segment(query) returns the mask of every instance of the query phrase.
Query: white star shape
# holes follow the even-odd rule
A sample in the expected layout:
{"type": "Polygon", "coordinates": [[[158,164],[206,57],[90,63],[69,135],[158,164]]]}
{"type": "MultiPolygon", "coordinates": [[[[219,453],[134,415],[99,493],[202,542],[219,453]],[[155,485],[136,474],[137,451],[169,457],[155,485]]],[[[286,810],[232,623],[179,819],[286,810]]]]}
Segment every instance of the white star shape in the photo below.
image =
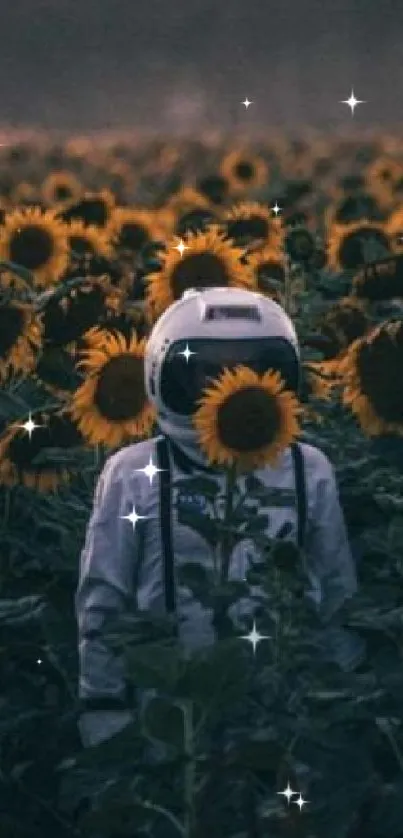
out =
{"type": "Polygon", "coordinates": [[[252,631],[247,635],[241,636],[241,639],[244,639],[248,641],[252,644],[254,653],[255,654],[257,645],[261,640],[268,639],[272,639],[268,636],[264,636],[259,633],[256,629],[256,624],[254,620],[252,631]]]}
{"type": "Polygon", "coordinates": [[[365,100],[360,100],[356,99],[354,93],[353,88],[350,95],[350,98],[346,100],[341,100],[341,103],[346,104],[351,108],[351,112],[353,116],[354,114],[354,110],[357,105],[362,103],[366,103],[365,100]]]}
{"type": "Polygon", "coordinates": [[[37,661],[36,661],[38,665],[42,664],[42,660],[41,659],[37,659],[37,661]]]}
{"type": "Polygon", "coordinates": [[[244,101],[241,103],[245,106],[246,110],[254,102],[252,102],[246,97],[244,101]]]}
{"type": "Polygon", "coordinates": [[[29,413],[29,417],[27,421],[21,425],[18,426],[20,429],[25,430],[28,435],[30,440],[31,440],[32,434],[35,429],[42,427],[41,425],[37,424],[33,421],[31,413],[29,413]]]}
{"type": "Polygon", "coordinates": [[[299,806],[301,812],[303,806],[308,802],[308,801],[303,798],[301,794],[300,793],[298,799],[293,801],[293,803],[299,806]]]}
{"type": "Polygon", "coordinates": [[[137,515],[134,504],[133,507],[132,512],[128,515],[124,516],[120,516],[122,520],[128,520],[132,525],[134,531],[137,521],[144,519],[145,519],[145,516],[141,516],[137,515]]]}
{"type": "Polygon", "coordinates": [[[282,795],[287,799],[288,805],[290,802],[290,798],[294,795],[299,793],[293,790],[292,790],[288,781],[287,787],[283,791],[277,792],[277,794],[282,795]]]}
{"type": "Polygon", "coordinates": [[[150,459],[148,465],[141,469],[136,469],[136,471],[144,473],[146,477],[150,480],[150,485],[152,485],[152,481],[156,474],[164,470],[155,466],[152,459],[152,457],[150,454],[150,459]]]}
{"type": "Polygon", "coordinates": [[[178,245],[176,245],[174,249],[178,250],[179,253],[182,258],[184,252],[189,249],[189,246],[185,245],[185,244],[182,239],[181,239],[178,245]]]}
{"type": "Polygon", "coordinates": [[[277,201],[276,201],[275,205],[271,207],[272,211],[275,213],[276,217],[278,214],[281,210],[282,209],[278,206],[277,201]]]}
{"type": "Polygon", "coordinates": [[[186,362],[188,362],[191,355],[195,355],[196,353],[190,350],[188,346],[188,344],[187,343],[184,351],[183,349],[180,353],[179,351],[178,354],[183,356],[186,360],[186,362]]]}

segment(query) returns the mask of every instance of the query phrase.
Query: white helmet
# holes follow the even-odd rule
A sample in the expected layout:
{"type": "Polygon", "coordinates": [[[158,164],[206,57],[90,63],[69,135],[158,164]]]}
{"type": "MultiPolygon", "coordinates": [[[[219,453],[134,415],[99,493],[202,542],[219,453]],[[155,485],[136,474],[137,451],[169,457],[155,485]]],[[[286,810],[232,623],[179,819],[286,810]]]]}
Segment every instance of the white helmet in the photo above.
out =
{"type": "Polygon", "coordinates": [[[180,300],[171,305],[157,321],[148,339],[145,356],[145,384],[148,397],[156,408],[158,424],[164,434],[187,450],[195,445],[196,435],[191,416],[197,408],[197,403],[211,379],[216,379],[226,367],[234,367],[241,363],[261,374],[270,369],[279,371],[289,389],[297,391],[299,384],[299,351],[298,340],[292,321],[277,303],[259,293],[243,289],[228,287],[187,290],[180,300]]]}

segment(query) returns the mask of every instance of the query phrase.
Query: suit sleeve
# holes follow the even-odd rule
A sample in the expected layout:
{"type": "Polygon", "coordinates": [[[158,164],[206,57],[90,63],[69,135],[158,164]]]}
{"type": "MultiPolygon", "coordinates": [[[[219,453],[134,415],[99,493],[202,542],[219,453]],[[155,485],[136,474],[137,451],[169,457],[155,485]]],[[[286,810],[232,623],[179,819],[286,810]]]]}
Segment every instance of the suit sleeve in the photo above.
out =
{"type": "Polygon", "coordinates": [[[138,561],[141,544],[139,530],[143,521],[137,522],[136,527],[122,517],[130,514],[135,504],[137,514],[141,514],[133,491],[126,486],[121,474],[121,460],[112,457],[107,463],[100,477],[96,488],[92,513],[88,524],[85,541],[80,560],[79,579],[75,600],[78,635],[79,667],[79,698],[82,713],[79,722],[79,729],[84,746],[92,746],[116,733],[132,720],[132,713],[128,701],[124,663],[109,647],[105,637],[104,627],[107,620],[124,612],[135,596],[134,587],[135,569],[138,561]]]}
{"type": "Polygon", "coordinates": [[[317,602],[322,617],[326,622],[335,614],[345,601],[357,591],[357,582],[355,566],[349,544],[343,513],[340,505],[334,470],[328,459],[321,453],[317,463],[313,498],[307,535],[306,554],[308,568],[313,585],[313,596],[317,602]]]}

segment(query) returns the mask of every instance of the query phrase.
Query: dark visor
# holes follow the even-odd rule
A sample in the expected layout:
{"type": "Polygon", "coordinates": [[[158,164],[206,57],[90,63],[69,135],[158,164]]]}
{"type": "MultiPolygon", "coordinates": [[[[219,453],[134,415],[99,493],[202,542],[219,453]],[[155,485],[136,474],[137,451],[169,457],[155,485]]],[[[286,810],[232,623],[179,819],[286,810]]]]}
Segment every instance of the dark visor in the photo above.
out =
{"type": "Polygon", "coordinates": [[[260,375],[272,369],[280,373],[288,389],[298,392],[298,360],[293,347],[283,338],[269,338],[264,340],[260,339],[245,339],[220,341],[215,339],[179,341],[172,345],[164,361],[161,372],[161,398],[166,407],[179,415],[191,415],[198,407],[197,403],[202,396],[203,390],[223,373],[224,368],[233,368],[239,365],[245,365],[260,375]],[[185,357],[186,348],[194,354],[185,357]]]}

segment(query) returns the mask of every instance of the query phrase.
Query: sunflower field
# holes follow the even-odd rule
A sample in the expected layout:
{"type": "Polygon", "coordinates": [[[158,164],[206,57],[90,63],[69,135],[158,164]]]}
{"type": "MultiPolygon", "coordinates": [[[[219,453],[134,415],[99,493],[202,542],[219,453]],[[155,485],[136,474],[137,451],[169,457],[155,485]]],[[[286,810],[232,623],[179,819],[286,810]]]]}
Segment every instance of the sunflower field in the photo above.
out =
{"type": "MultiPolygon", "coordinates": [[[[133,838],[139,836],[206,838],[403,838],[403,142],[392,136],[333,138],[319,136],[297,139],[279,136],[235,144],[227,137],[169,141],[126,136],[103,142],[81,137],[21,141],[0,149],[0,838],[133,838]],[[336,637],[339,664],[318,653],[310,634],[315,617],[301,595],[303,574],[298,552],[287,540],[262,544],[258,482],[249,477],[250,497],[256,501],[255,518],[237,518],[259,542],[267,559],[240,585],[222,577],[213,589],[199,567],[185,567],[184,580],[196,597],[219,613],[219,641],[208,652],[184,658],[172,634],[172,620],[131,612],[111,628],[111,640],[126,656],[132,685],[158,691],[144,724],[136,723],[94,748],[83,749],[78,734],[76,592],[80,556],[98,475],[110,453],[155,434],[155,415],[146,395],[143,360],[149,332],[159,316],[188,289],[222,286],[257,290],[280,303],[292,318],[301,343],[303,382],[298,409],[302,438],[324,451],[334,465],[359,581],[359,592],[343,609],[342,623],[365,650],[358,662],[349,658],[341,635],[336,637]],[[267,598],[259,630],[272,639],[252,649],[233,640],[225,613],[260,578],[267,598]]],[[[296,407],[274,375],[266,379],[283,417],[279,445],[297,434],[296,407]]],[[[255,383],[246,369],[220,383],[228,395],[255,383]]],[[[198,413],[199,430],[207,439],[208,411],[198,413]]],[[[208,498],[215,489],[208,479],[199,488],[208,498]]],[[[225,460],[215,440],[213,455],[225,460]]]]}

